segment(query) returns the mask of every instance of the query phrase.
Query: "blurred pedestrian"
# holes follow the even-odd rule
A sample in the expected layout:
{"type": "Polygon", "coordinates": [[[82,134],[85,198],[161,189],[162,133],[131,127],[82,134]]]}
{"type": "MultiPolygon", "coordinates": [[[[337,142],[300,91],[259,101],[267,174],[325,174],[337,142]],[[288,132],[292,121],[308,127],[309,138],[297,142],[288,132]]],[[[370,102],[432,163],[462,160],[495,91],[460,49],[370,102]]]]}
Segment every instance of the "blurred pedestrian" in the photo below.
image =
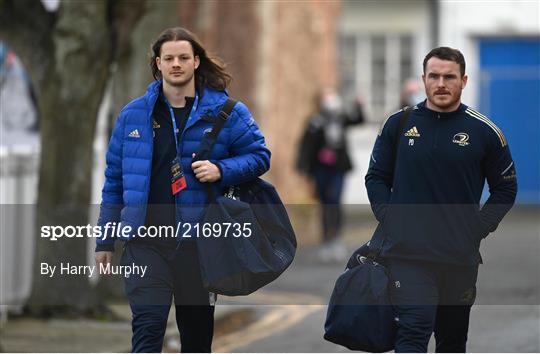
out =
{"type": "Polygon", "coordinates": [[[349,114],[343,110],[341,98],[334,89],[327,88],[318,93],[315,99],[315,112],[309,118],[303,135],[300,142],[297,160],[297,167],[300,172],[306,175],[314,181],[316,194],[321,206],[321,212],[323,242],[319,255],[322,261],[341,261],[347,257],[347,250],[340,238],[342,225],[342,212],[341,201],[345,174],[352,169],[351,159],[349,155],[346,135],[348,127],[364,122],[364,116],[361,101],[357,100],[353,112],[349,114]]]}
{"type": "Polygon", "coordinates": [[[407,112],[400,111],[386,120],[375,142],[366,179],[366,188],[375,217],[381,223],[370,244],[381,245],[380,261],[386,264],[393,282],[391,293],[399,321],[395,348],[395,352],[427,352],[430,335],[435,334],[436,352],[466,352],[470,310],[475,300],[478,266],[481,261],[479,247],[482,240],[495,230],[514,202],[517,191],[516,171],[507,142],[501,130],[487,117],[461,102],[461,94],[469,79],[465,72],[465,59],[459,50],[441,46],[430,51],[424,59],[422,77],[427,99],[416,104],[407,112]],[[480,210],[479,204],[486,179],[489,186],[490,197],[480,210]]]}
{"type": "Polygon", "coordinates": [[[4,143],[8,137],[6,133],[9,131],[9,140],[14,142],[21,143],[25,137],[36,134],[39,129],[39,114],[37,98],[28,74],[19,58],[6,44],[0,40],[0,101],[2,105],[2,113],[0,116],[0,130],[2,137],[1,141],[4,143]]]}
{"type": "Polygon", "coordinates": [[[412,107],[417,103],[422,101],[425,99],[425,95],[422,89],[421,84],[418,79],[413,78],[409,78],[403,81],[400,96],[400,104],[399,109],[408,106],[412,107]]]}
{"type": "MultiPolygon", "coordinates": [[[[194,155],[204,135],[212,129],[219,113],[228,98],[226,90],[231,78],[219,59],[209,57],[196,36],[183,28],[176,27],[164,30],[152,44],[150,64],[155,81],[148,86],[147,92],[124,107],[116,122],[109,145],[106,158],[105,183],[103,188],[101,209],[98,225],[121,222],[122,231],[131,226],[128,242],[124,243],[121,265],[147,266],[147,274],[142,277],[132,275],[125,279],[125,287],[133,316],[132,325],[132,352],[161,352],[171,303],[174,299],[182,352],[210,352],[213,335],[215,294],[209,293],[203,286],[197,249],[195,225],[202,221],[208,200],[207,184],[219,182],[224,188],[254,179],[269,169],[270,155],[261,132],[245,104],[238,101],[224,125],[211,154],[213,159],[193,162],[194,155]],[[141,226],[162,230],[155,236],[140,234],[141,226]],[[171,228],[174,232],[163,232],[171,228]]],[[[96,264],[110,264],[114,249],[114,238],[97,239],[96,264]]]]}

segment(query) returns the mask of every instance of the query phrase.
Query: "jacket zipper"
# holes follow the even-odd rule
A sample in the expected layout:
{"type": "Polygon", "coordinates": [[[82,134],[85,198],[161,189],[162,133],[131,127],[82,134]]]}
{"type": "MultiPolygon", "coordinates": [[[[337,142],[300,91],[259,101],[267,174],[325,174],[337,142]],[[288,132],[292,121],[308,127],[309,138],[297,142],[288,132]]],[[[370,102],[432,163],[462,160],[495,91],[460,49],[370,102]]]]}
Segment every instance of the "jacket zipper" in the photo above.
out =
{"type": "MultiPolygon", "coordinates": [[[[180,217],[179,212],[178,206],[180,193],[178,193],[174,196],[175,202],[175,227],[180,227],[180,222],[178,218],[180,217]]],[[[180,132],[180,142],[183,142],[185,131],[189,128],[187,123],[191,120],[193,111],[193,107],[189,114],[187,121],[182,132],[178,131],[178,132],[174,131],[177,139],[180,132]]],[[[179,160],[180,165],[183,152],[183,144],[179,143],[178,147],[175,144],[175,149],[177,152],[177,157],[179,160]],[[181,151],[176,150],[177,148],[181,151]]],[[[173,109],[167,101],[167,107],[168,105],[170,115],[172,119],[176,120],[173,109]]],[[[180,240],[177,240],[177,244],[176,249],[177,251],[179,249],[182,239],[180,236],[180,240]]],[[[198,102],[194,102],[193,104],[198,104],[198,102]]],[[[185,171],[184,174],[185,176],[185,171]]]]}
{"type": "Polygon", "coordinates": [[[433,148],[437,148],[438,141],[438,137],[440,122],[440,117],[441,119],[439,112],[437,115],[436,128],[435,132],[433,148]]]}
{"type": "MultiPolygon", "coordinates": [[[[173,129],[173,133],[175,136],[175,146],[176,156],[174,157],[178,158],[180,165],[182,164],[181,160],[182,152],[177,150],[177,148],[182,145],[180,143],[176,146],[176,139],[178,139],[178,135],[179,131],[174,131],[174,126],[171,128],[173,129]]],[[[178,213],[179,193],[178,193],[174,195],[175,213],[175,227],[179,227],[178,213]]],[[[172,108],[168,102],[168,100],[166,103],[169,110],[169,112],[171,119],[176,121],[176,119],[172,108]]],[[[177,239],[177,244],[176,249],[178,249],[180,245],[180,243],[177,239]]],[[[181,136],[183,139],[183,134],[181,136]]]]}

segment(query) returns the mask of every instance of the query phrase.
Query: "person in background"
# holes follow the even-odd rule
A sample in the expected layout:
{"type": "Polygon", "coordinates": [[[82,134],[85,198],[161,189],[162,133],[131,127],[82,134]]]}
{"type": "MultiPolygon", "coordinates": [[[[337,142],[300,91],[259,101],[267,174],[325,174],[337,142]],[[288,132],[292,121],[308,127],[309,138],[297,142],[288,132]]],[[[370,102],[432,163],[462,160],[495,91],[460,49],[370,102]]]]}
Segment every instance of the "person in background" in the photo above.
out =
{"type": "Polygon", "coordinates": [[[351,126],[363,123],[365,119],[360,98],[356,103],[352,113],[348,114],[343,110],[341,98],[335,90],[328,88],[320,91],[315,98],[316,111],[309,118],[299,145],[297,161],[297,169],[314,181],[316,195],[321,204],[321,214],[323,242],[319,256],[324,262],[345,260],[347,253],[346,248],[340,239],[340,235],[342,224],[342,213],[341,200],[345,174],[353,168],[348,151],[348,146],[346,136],[347,129],[351,126]]]}
{"type": "Polygon", "coordinates": [[[420,81],[414,78],[409,78],[403,81],[400,96],[400,104],[399,109],[408,106],[412,107],[417,103],[422,101],[426,98],[423,92],[420,81]]]}
{"type": "Polygon", "coordinates": [[[9,48],[6,43],[0,39],[0,102],[2,106],[2,113],[0,116],[0,131],[2,136],[1,143],[10,142],[19,143],[31,135],[36,135],[39,131],[39,108],[36,93],[28,74],[19,58],[14,51],[9,48]]]}

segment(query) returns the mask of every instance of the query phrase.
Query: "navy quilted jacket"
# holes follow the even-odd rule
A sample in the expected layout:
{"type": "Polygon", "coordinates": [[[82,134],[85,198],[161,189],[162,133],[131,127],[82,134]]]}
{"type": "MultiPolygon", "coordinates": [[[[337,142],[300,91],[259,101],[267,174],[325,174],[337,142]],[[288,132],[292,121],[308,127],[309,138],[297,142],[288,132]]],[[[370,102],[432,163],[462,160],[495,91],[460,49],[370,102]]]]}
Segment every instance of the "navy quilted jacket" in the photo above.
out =
{"type": "MultiPolygon", "coordinates": [[[[152,166],[153,142],[152,115],[155,103],[161,92],[161,81],[155,81],[148,86],[147,92],[124,107],[116,121],[106,156],[105,182],[102,192],[102,199],[98,225],[102,227],[109,222],[120,223],[116,230],[123,229],[124,235],[117,234],[111,238],[110,230],[97,240],[98,245],[111,245],[116,237],[126,240],[136,235],[138,229],[145,221],[152,166]]],[[[222,177],[219,183],[222,187],[239,184],[260,176],[269,169],[271,153],[266,146],[264,138],[259,128],[245,104],[238,102],[218,137],[210,160],[220,168],[222,177]]],[[[197,149],[204,133],[211,129],[215,118],[228,97],[226,92],[205,88],[199,92],[199,100],[194,112],[189,118],[180,139],[180,151],[178,152],[187,181],[187,188],[176,195],[176,222],[187,223],[197,223],[202,219],[207,201],[205,185],[197,180],[191,168],[192,155],[197,149]]]]}

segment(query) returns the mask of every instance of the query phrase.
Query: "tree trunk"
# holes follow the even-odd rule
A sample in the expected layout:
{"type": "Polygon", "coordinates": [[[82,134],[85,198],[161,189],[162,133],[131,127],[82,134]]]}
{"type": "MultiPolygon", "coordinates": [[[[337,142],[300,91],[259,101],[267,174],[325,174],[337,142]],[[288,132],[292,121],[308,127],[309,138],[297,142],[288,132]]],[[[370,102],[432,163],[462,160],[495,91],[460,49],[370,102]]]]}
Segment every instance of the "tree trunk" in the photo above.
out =
{"type": "MultiPolygon", "coordinates": [[[[92,149],[97,113],[109,72],[111,52],[111,38],[106,20],[107,4],[103,1],[79,2],[66,2],[61,4],[58,21],[53,32],[55,59],[38,89],[41,94],[40,109],[43,118],[41,128],[41,158],[37,218],[37,225],[87,225],[91,189],[92,149]]],[[[62,311],[64,306],[79,312],[88,310],[94,305],[87,276],[62,276],[58,274],[51,278],[36,273],[34,277],[33,288],[30,304],[32,312],[50,312],[50,304],[62,311]]],[[[61,239],[55,242],[40,238],[37,249],[36,267],[42,262],[56,265],[60,263],[78,265],[86,265],[86,239],[61,239]]]]}
{"type": "Polygon", "coordinates": [[[96,299],[93,295],[88,280],[84,275],[72,276],[58,274],[60,264],[85,265],[87,256],[86,238],[68,239],[64,238],[54,242],[40,237],[39,231],[43,225],[68,226],[82,226],[87,224],[91,189],[91,173],[93,162],[93,143],[97,114],[113,60],[113,43],[118,40],[118,33],[130,33],[125,30],[137,22],[144,10],[144,1],[63,1],[56,14],[47,14],[40,1],[28,0],[3,0],[0,4],[0,33],[19,55],[24,63],[37,90],[41,118],[41,148],[37,213],[36,255],[34,265],[32,294],[29,303],[30,312],[39,315],[49,315],[60,312],[85,313],[95,311],[96,299]],[[40,263],[58,266],[54,278],[40,275],[40,263]]]}

